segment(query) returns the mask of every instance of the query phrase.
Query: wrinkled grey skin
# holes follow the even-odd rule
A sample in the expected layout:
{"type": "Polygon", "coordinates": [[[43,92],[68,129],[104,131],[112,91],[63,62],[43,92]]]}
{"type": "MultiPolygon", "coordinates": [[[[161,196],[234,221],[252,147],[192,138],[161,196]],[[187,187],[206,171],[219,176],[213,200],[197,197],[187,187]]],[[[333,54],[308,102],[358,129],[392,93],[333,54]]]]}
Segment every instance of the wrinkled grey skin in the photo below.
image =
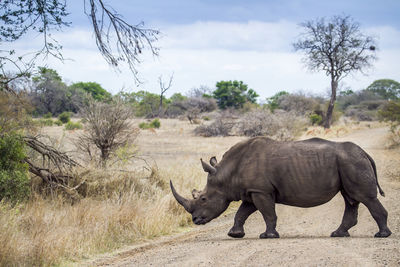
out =
{"type": "Polygon", "coordinates": [[[303,141],[289,142],[279,142],[263,137],[256,137],[237,144],[224,154],[223,158],[219,164],[215,157],[211,158],[210,164],[201,161],[204,170],[208,172],[207,185],[203,191],[192,190],[193,199],[185,199],[176,192],[171,182],[171,189],[176,200],[190,213],[195,224],[204,224],[219,216],[228,206],[231,201],[243,201],[235,216],[233,228],[227,234],[232,237],[240,238],[245,235],[243,226],[247,218],[258,209],[261,213],[266,223],[266,230],[259,238],[278,238],[280,234],[275,230],[277,218],[275,211],[275,204],[277,203],[300,207],[313,207],[329,202],[340,190],[345,202],[345,209],[341,225],[330,236],[335,237],[344,237],[349,236],[348,230],[357,223],[358,207],[360,202],[366,206],[377,223],[380,231],[374,237],[388,237],[392,233],[387,226],[387,217],[388,213],[377,198],[377,186],[381,195],[385,195],[378,183],[375,164],[372,158],[358,146],[349,142],[339,143],[316,138],[303,141]]]}

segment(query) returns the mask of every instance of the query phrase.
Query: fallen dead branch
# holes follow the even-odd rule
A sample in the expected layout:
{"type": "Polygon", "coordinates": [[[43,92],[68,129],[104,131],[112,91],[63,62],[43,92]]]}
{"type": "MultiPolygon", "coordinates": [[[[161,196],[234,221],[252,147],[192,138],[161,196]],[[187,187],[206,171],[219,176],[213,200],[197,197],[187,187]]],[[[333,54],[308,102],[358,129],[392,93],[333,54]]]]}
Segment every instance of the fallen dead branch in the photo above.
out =
{"type": "Polygon", "coordinates": [[[30,158],[26,157],[25,161],[29,166],[29,171],[33,174],[41,178],[44,183],[52,188],[56,188],[61,189],[69,195],[73,195],[77,194],[76,190],[84,183],[84,180],[76,186],[72,187],[69,186],[69,181],[73,179],[72,170],[73,167],[80,167],[81,165],[68,156],[66,153],[62,152],[51,146],[44,143],[34,136],[25,136],[24,139],[26,145],[39,154],[42,159],[42,166],[30,158]]]}

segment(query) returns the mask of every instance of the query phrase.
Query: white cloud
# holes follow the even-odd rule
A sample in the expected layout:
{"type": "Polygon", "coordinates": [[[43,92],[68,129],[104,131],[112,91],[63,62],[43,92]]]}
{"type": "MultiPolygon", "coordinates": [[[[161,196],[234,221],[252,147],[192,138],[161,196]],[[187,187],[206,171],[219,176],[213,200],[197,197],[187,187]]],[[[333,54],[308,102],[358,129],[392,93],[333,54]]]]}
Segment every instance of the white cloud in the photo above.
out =
{"type": "Polygon", "coordinates": [[[291,41],[287,42],[287,40],[295,40],[297,26],[295,24],[285,21],[275,23],[271,23],[256,21],[250,21],[246,23],[210,22],[197,22],[193,24],[171,26],[166,29],[166,38],[161,40],[161,46],[166,49],[171,48],[176,49],[180,48],[203,49],[219,49],[237,51],[235,50],[256,51],[276,51],[291,50],[291,41]]]}
{"type": "MultiPolygon", "coordinates": [[[[148,54],[144,56],[143,63],[138,66],[141,79],[146,82],[139,88],[157,93],[159,89],[157,79],[161,74],[165,77],[174,73],[174,79],[173,86],[168,93],[185,92],[194,87],[202,85],[214,87],[216,82],[222,80],[242,80],[259,93],[263,99],[281,90],[293,91],[306,90],[323,94],[329,86],[329,78],[323,73],[309,73],[301,63],[301,54],[293,52],[291,45],[300,31],[296,24],[286,21],[271,23],[255,21],[244,23],[202,22],[186,25],[170,25],[162,29],[164,36],[157,45],[161,48],[159,58],[154,58],[148,54]]],[[[72,29],[54,36],[64,45],[64,56],[75,60],[61,63],[53,59],[48,60],[48,66],[55,69],[65,78],[71,81],[97,81],[105,88],[115,93],[123,88],[130,89],[136,89],[132,75],[127,69],[123,69],[121,73],[117,73],[109,67],[97,50],[92,32],[84,29],[72,29]]],[[[400,32],[390,26],[366,29],[367,31],[380,36],[380,42],[378,54],[379,59],[367,77],[359,74],[345,78],[344,82],[355,90],[366,88],[374,79],[387,78],[400,80],[400,73],[397,66],[400,61],[400,32]]],[[[29,43],[25,41],[17,44],[19,48],[31,48],[34,42],[29,43]]]]}

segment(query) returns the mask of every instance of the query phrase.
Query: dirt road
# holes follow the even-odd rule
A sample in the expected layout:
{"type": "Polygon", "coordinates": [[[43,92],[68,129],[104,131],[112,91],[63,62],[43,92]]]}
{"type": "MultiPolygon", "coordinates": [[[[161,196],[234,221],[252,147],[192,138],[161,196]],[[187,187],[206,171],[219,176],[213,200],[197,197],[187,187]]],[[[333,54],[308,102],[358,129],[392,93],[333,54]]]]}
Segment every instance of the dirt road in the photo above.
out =
{"type": "Polygon", "coordinates": [[[344,209],[344,202],[340,194],[328,203],[318,207],[306,209],[277,205],[278,224],[277,229],[282,238],[272,240],[258,239],[259,234],[265,230],[265,225],[259,212],[252,215],[245,224],[246,236],[242,239],[233,239],[228,237],[227,233],[233,222],[233,214],[221,217],[204,226],[195,226],[191,231],[170,237],[164,237],[154,241],[126,249],[121,252],[91,262],[90,265],[106,266],[327,266],[400,266],[400,154],[398,150],[384,150],[384,137],[387,132],[386,128],[374,128],[355,132],[337,140],[355,142],[367,151],[376,161],[379,181],[386,194],[385,198],[379,197],[389,213],[389,220],[388,224],[393,233],[391,237],[384,239],[372,238],[378,229],[376,224],[365,206],[360,205],[358,224],[350,230],[351,238],[329,238],[330,233],[340,224],[344,209]]]}

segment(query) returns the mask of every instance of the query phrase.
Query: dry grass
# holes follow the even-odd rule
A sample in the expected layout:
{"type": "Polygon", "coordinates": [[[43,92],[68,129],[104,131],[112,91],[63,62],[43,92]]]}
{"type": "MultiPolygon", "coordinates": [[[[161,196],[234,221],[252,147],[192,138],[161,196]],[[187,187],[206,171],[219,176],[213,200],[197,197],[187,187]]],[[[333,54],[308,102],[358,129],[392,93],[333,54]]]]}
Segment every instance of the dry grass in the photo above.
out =
{"type": "Polygon", "coordinates": [[[370,122],[361,122],[353,121],[346,119],[342,119],[330,128],[326,129],[320,126],[314,126],[308,127],[300,138],[301,139],[306,139],[314,137],[325,138],[327,139],[341,137],[356,131],[364,129],[382,127],[384,126],[384,124],[376,121],[370,122]]]}
{"type": "MultiPolygon", "coordinates": [[[[194,127],[189,122],[176,120],[163,120],[161,128],[155,132],[142,131],[137,142],[141,154],[150,164],[157,162],[158,167],[151,169],[141,161],[125,166],[123,171],[115,170],[98,170],[94,168],[84,175],[77,177],[77,184],[84,178],[86,182],[80,193],[84,196],[72,205],[61,196],[44,199],[38,196],[33,198],[27,203],[12,207],[4,203],[0,204],[0,266],[40,266],[57,265],[64,261],[77,261],[95,254],[112,250],[141,240],[172,233],[182,227],[191,224],[191,217],[177,203],[170,192],[168,183],[171,178],[179,192],[188,198],[193,188],[202,189],[206,182],[206,175],[200,166],[200,157],[207,158],[216,155],[219,159],[226,150],[241,139],[237,137],[205,139],[191,135],[194,127]]],[[[48,127],[49,132],[56,142],[60,142],[60,146],[69,151],[73,148],[70,138],[78,134],[80,130],[64,135],[62,127],[48,127]]]]}
{"type": "Polygon", "coordinates": [[[103,173],[94,170],[88,178],[87,197],[72,206],[61,199],[44,199],[40,197],[33,198],[29,203],[15,207],[10,207],[3,203],[0,207],[0,262],[0,266],[37,266],[57,264],[63,259],[76,260],[86,257],[92,254],[111,250],[142,239],[168,234],[174,231],[179,227],[188,225],[190,217],[176,202],[171,195],[166,185],[169,178],[173,179],[182,193],[198,185],[186,176],[199,175],[194,168],[167,169],[144,177],[140,172],[132,176],[115,172],[103,173]]]}

